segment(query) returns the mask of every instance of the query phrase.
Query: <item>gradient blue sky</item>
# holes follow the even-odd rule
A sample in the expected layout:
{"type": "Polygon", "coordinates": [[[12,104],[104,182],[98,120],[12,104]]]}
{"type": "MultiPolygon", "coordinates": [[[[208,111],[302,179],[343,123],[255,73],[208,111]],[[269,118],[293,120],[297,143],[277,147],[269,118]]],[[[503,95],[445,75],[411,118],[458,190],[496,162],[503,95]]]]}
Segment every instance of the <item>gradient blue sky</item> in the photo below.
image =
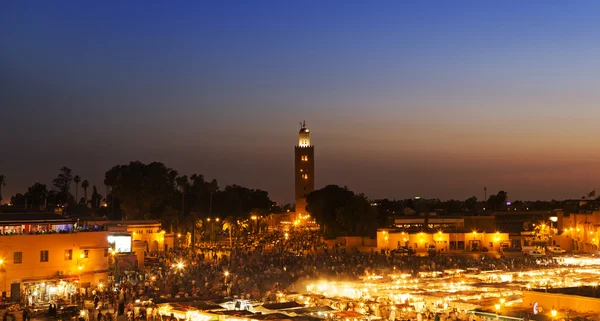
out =
{"type": "Polygon", "coordinates": [[[164,1],[4,1],[0,3],[0,173],[7,176],[4,200],[37,181],[48,184],[64,164],[94,184],[101,185],[104,173],[109,167],[134,160],[161,161],[185,174],[200,173],[219,180],[221,186],[233,183],[267,190],[277,202],[293,202],[293,150],[300,121],[306,118],[316,150],[316,185],[340,184],[373,197],[405,198],[415,196],[463,199],[475,195],[482,199],[484,184],[490,193],[504,188],[512,199],[578,198],[593,187],[600,174],[600,124],[600,1],[468,1],[313,1],[164,1]]]}

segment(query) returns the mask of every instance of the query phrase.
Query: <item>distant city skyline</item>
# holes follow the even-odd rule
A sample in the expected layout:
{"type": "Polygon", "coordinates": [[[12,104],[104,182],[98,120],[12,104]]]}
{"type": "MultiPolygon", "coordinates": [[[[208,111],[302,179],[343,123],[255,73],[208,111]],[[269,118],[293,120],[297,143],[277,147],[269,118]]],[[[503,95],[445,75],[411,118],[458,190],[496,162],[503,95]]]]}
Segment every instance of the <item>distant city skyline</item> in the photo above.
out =
{"type": "Polygon", "coordinates": [[[534,1],[525,3],[437,2],[421,3],[389,2],[298,2],[222,3],[190,2],[175,6],[132,1],[124,3],[39,2],[35,4],[13,2],[0,5],[0,146],[0,173],[6,176],[7,186],[1,190],[5,202],[37,181],[49,185],[63,165],[101,189],[104,173],[114,165],[136,161],[160,161],[184,174],[198,173],[218,180],[221,188],[231,183],[266,190],[277,203],[294,203],[294,150],[300,121],[306,120],[315,150],[316,189],[329,184],[345,185],[372,198],[423,198],[464,199],[474,195],[482,201],[485,185],[489,195],[505,189],[510,200],[540,200],[578,198],[596,188],[595,183],[600,177],[599,119],[600,45],[596,40],[600,35],[600,3],[583,1],[575,3],[534,1]]]}

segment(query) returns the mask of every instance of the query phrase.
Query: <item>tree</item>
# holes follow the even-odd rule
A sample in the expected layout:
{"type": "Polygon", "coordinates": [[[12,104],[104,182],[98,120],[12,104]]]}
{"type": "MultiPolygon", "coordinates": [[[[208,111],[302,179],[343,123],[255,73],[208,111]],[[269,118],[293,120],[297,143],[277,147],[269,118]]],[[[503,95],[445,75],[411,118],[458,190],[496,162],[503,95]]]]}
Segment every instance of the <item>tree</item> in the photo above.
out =
{"type": "Polygon", "coordinates": [[[230,243],[230,248],[233,253],[233,240],[232,236],[235,236],[237,240],[237,234],[243,229],[249,228],[248,227],[248,222],[245,220],[240,220],[235,217],[231,216],[230,216],[223,220],[223,231],[228,231],[229,235],[230,243]]]}
{"type": "Polygon", "coordinates": [[[58,193],[59,201],[60,203],[64,203],[68,202],[70,198],[70,194],[69,192],[71,183],[73,179],[72,174],[71,175],[72,170],[67,167],[62,167],[59,174],[53,181],[53,186],[57,189],[58,193]]]}
{"type": "Polygon", "coordinates": [[[504,210],[508,199],[507,192],[506,192],[502,190],[495,195],[490,195],[490,196],[487,201],[488,207],[494,210],[495,211],[504,210]]]}
{"type": "Polygon", "coordinates": [[[185,175],[176,178],[176,183],[180,190],[181,196],[181,212],[185,217],[185,196],[186,192],[189,187],[189,184],[188,177],[185,175]]]}
{"type": "Polygon", "coordinates": [[[323,230],[324,234],[329,237],[335,237],[344,235],[363,236],[371,236],[375,233],[377,225],[377,213],[363,194],[356,194],[345,187],[341,187],[336,185],[329,185],[321,189],[314,191],[307,196],[307,211],[312,215],[323,230]]]}
{"type": "Polygon", "coordinates": [[[103,198],[103,196],[102,195],[98,193],[96,186],[94,184],[92,191],[91,200],[90,198],[91,207],[96,209],[100,208],[101,202],[103,198]]]}
{"type": "Polygon", "coordinates": [[[192,253],[195,253],[196,243],[196,234],[201,233],[199,230],[203,227],[203,223],[199,218],[195,212],[193,212],[191,213],[185,217],[184,222],[184,227],[186,231],[191,233],[191,237],[192,253]]]}
{"type": "Polygon", "coordinates": [[[274,203],[269,199],[268,192],[256,189],[248,189],[248,188],[236,185],[229,185],[223,190],[215,193],[216,202],[219,206],[214,206],[214,209],[221,213],[221,216],[231,216],[236,219],[248,219],[252,210],[259,209],[269,211],[274,203]]]}
{"type": "Polygon", "coordinates": [[[5,186],[6,186],[6,180],[5,175],[0,175],[0,203],[1,205],[2,197],[2,187],[5,186]]]}
{"type": "Polygon", "coordinates": [[[76,175],[73,179],[73,181],[76,185],[76,192],[75,199],[77,203],[79,201],[78,194],[79,182],[80,184],[81,179],[79,175],[76,175]]]}
{"type": "Polygon", "coordinates": [[[84,204],[87,204],[87,189],[89,186],[89,182],[86,180],[85,179],[82,183],[82,188],[84,191],[84,204]]]}
{"type": "Polygon", "coordinates": [[[165,208],[170,205],[175,193],[175,179],[177,176],[177,171],[167,167],[162,163],[156,162],[145,164],[137,161],[124,165],[119,165],[115,166],[106,172],[104,183],[111,187],[112,193],[120,202],[122,210],[127,218],[158,218],[165,208]]]}
{"type": "Polygon", "coordinates": [[[25,207],[26,201],[24,194],[18,193],[16,195],[11,197],[11,202],[14,207],[25,207]]]}
{"type": "Polygon", "coordinates": [[[160,217],[161,222],[162,226],[167,227],[168,227],[169,232],[171,233],[175,231],[174,227],[179,226],[180,220],[179,221],[180,215],[180,213],[172,207],[171,206],[167,206],[164,210],[160,217]]]}
{"type": "Polygon", "coordinates": [[[46,202],[46,198],[48,197],[48,190],[46,185],[40,183],[36,183],[27,189],[28,190],[24,196],[32,207],[39,207],[43,206],[46,202]]]}
{"type": "Polygon", "coordinates": [[[477,197],[473,196],[471,197],[466,199],[463,203],[463,207],[464,211],[469,212],[475,212],[476,210],[477,201],[477,197]]]}
{"type": "Polygon", "coordinates": [[[216,180],[214,178],[208,185],[208,190],[210,194],[209,209],[209,218],[212,214],[212,211],[213,195],[215,193],[219,190],[218,184],[216,180]]]}

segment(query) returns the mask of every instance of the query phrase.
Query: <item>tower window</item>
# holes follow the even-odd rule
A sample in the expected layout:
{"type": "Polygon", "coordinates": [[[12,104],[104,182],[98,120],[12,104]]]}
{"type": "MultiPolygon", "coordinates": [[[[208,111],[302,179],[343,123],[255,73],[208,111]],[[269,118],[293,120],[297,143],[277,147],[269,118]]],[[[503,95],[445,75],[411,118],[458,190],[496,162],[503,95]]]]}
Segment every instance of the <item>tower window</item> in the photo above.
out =
{"type": "Polygon", "coordinates": [[[306,180],[307,178],[308,180],[308,174],[302,174],[302,178],[306,180]]]}
{"type": "Polygon", "coordinates": [[[302,161],[308,161],[308,155],[302,155],[301,158],[302,161]]]}

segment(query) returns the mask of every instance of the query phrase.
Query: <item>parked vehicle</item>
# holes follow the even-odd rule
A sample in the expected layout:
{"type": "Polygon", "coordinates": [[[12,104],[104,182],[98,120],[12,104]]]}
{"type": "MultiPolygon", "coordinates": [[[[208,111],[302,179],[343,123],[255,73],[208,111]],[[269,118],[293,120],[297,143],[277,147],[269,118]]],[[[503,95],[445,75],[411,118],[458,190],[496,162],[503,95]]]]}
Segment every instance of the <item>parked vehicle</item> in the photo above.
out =
{"type": "Polygon", "coordinates": [[[552,253],[553,254],[564,254],[566,251],[557,246],[553,246],[548,248],[548,252],[552,253]]]}
{"type": "Polygon", "coordinates": [[[406,246],[401,246],[396,249],[391,251],[392,255],[412,255],[416,253],[416,251],[410,247],[406,246]]]}
{"type": "Polygon", "coordinates": [[[525,255],[537,258],[538,257],[542,257],[546,255],[545,253],[538,250],[534,250],[530,252],[525,254],[525,255]]]}
{"type": "Polygon", "coordinates": [[[70,305],[66,306],[63,306],[58,309],[57,313],[57,317],[58,317],[63,320],[71,320],[78,319],[82,314],[82,310],[80,310],[79,306],[75,305],[70,305]]]}

